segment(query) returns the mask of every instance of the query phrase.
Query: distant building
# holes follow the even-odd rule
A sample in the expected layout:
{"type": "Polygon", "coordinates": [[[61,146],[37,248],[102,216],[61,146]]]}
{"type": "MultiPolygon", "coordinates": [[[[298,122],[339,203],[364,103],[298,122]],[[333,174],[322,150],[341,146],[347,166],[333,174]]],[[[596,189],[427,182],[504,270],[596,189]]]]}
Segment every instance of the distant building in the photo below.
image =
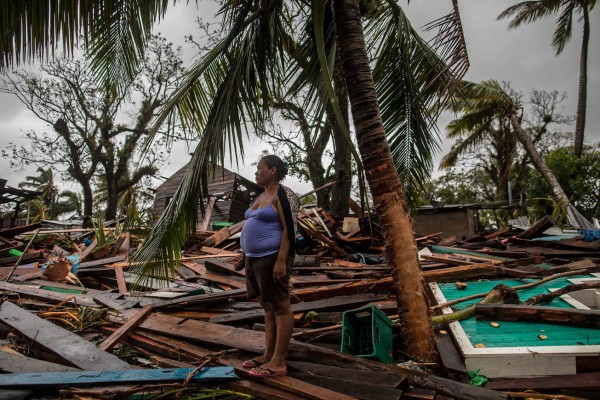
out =
{"type": "Polygon", "coordinates": [[[13,188],[6,185],[7,181],[6,179],[0,179],[0,205],[11,204],[15,205],[14,206],[13,216],[8,215],[3,218],[2,217],[0,229],[8,229],[13,227],[25,225],[29,223],[28,219],[19,219],[19,214],[23,209],[22,205],[41,196],[42,192],[21,189],[13,188]]]}
{"type": "MultiPolygon", "coordinates": [[[[212,222],[238,222],[244,220],[244,214],[253,198],[263,189],[255,183],[237,174],[219,166],[213,175],[209,176],[208,190],[209,198],[201,199],[198,210],[198,223],[201,227],[203,222],[202,210],[212,203],[209,220],[203,225],[210,230],[212,222]]],[[[153,214],[157,217],[161,215],[179,187],[190,164],[186,164],[156,189],[153,210],[153,214]]]]}

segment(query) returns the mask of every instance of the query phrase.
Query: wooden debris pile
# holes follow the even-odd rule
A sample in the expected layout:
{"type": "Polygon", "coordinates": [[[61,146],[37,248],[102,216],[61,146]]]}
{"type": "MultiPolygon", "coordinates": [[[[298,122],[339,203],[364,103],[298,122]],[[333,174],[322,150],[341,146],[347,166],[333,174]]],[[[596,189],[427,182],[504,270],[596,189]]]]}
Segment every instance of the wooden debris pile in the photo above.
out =
{"type": "MultiPolygon", "coordinates": [[[[292,281],[292,304],[296,330],[289,349],[289,375],[255,380],[241,366],[241,362],[263,351],[264,336],[260,304],[246,300],[245,274],[232,268],[239,255],[239,235],[243,222],[212,231],[205,228],[197,231],[196,240],[184,251],[177,275],[167,283],[149,279],[143,292],[131,292],[137,277],[130,270],[129,256],[135,247],[133,235],[109,231],[44,231],[35,226],[0,232],[0,289],[3,301],[0,310],[2,371],[31,381],[27,373],[53,373],[38,388],[0,380],[2,390],[37,391],[40,387],[68,398],[115,398],[136,393],[187,393],[201,385],[217,386],[231,395],[242,393],[265,399],[507,399],[507,393],[468,385],[467,373],[448,335],[439,334],[443,326],[437,327],[441,363],[433,365],[412,364],[403,354],[397,326],[393,330],[393,357],[400,366],[340,352],[342,312],[373,305],[393,318],[398,313],[389,269],[382,254],[384,242],[375,222],[363,217],[338,220],[319,208],[300,211],[297,237],[298,249],[292,281]],[[109,374],[94,381],[77,380],[82,371],[105,371],[109,374]],[[116,375],[124,376],[119,386],[112,386],[116,375]],[[157,380],[154,371],[162,371],[164,379],[157,380]],[[98,237],[113,232],[110,240],[98,237]],[[10,255],[11,249],[23,253],[18,256],[10,255]],[[233,367],[235,375],[225,367],[233,367]]],[[[424,277],[429,282],[459,282],[496,277],[543,278],[555,273],[595,271],[599,264],[600,246],[577,237],[556,242],[534,240],[542,233],[508,229],[460,241],[443,237],[441,232],[417,239],[424,277]]],[[[501,390],[524,389],[520,385],[504,386],[501,390]]]]}

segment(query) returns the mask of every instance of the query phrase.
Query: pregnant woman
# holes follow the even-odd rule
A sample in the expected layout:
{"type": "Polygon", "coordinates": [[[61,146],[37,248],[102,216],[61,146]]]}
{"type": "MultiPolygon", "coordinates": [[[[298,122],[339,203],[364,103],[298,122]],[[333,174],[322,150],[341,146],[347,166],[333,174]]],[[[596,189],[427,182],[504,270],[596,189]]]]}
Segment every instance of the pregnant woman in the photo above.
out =
{"type": "Polygon", "coordinates": [[[294,244],[296,216],[299,208],[297,196],[291,190],[280,183],[287,175],[287,166],[278,156],[268,155],[260,158],[255,175],[256,181],[264,190],[245,213],[246,220],[241,235],[242,256],[236,266],[236,271],[245,268],[248,297],[258,299],[265,312],[265,346],[264,355],[243,362],[243,367],[251,369],[249,374],[256,377],[287,375],[285,357],[291,337],[294,322],[290,302],[289,281],[295,253],[294,244]]]}

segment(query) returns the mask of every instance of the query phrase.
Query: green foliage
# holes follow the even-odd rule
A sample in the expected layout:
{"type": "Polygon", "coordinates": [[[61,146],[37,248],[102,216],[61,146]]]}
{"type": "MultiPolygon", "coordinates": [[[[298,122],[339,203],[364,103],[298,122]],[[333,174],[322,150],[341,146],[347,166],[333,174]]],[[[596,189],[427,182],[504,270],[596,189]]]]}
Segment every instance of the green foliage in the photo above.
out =
{"type": "MultiPolygon", "coordinates": [[[[572,147],[561,148],[551,151],[546,158],[546,163],[556,177],[571,201],[586,218],[600,218],[600,143],[588,148],[583,153],[581,158],[575,157],[572,153],[572,147]]],[[[529,205],[532,209],[532,216],[538,218],[549,213],[552,205],[552,191],[546,182],[536,170],[531,170],[527,178],[526,193],[529,205]]]]}
{"type": "Polygon", "coordinates": [[[487,173],[480,168],[475,168],[468,170],[461,170],[454,168],[448,170],[445,174],[430,182],[426,186],[427,198],[421,198],[421,204],[431,204],[434,202],[441,202],[445,204],[464,204],[489,202],[494,200],[494,184],[487,173]]]}

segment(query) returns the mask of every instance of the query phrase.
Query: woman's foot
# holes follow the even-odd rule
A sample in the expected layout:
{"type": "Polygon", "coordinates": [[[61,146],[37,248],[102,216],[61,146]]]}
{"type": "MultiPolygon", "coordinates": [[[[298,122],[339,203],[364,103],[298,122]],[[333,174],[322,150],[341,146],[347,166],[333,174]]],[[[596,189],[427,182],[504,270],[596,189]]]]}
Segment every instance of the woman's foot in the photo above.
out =
{"type": "Polygon", "coordinates": [[[288,371],[284,368],[283,370],[274,370],[263,366],[261,367],[253,368],[248,374],[254,377],[261,378],[280,376],[286,376],[288,371]]]}
{"type": "Polygon", "coordinates": [[[265,364],[267,360],[265,356],[263,355],[264,356],[259,356],[245,361],[242,363],[242,367],[248,369],[260,368],[263,364],[265,364]]]}

